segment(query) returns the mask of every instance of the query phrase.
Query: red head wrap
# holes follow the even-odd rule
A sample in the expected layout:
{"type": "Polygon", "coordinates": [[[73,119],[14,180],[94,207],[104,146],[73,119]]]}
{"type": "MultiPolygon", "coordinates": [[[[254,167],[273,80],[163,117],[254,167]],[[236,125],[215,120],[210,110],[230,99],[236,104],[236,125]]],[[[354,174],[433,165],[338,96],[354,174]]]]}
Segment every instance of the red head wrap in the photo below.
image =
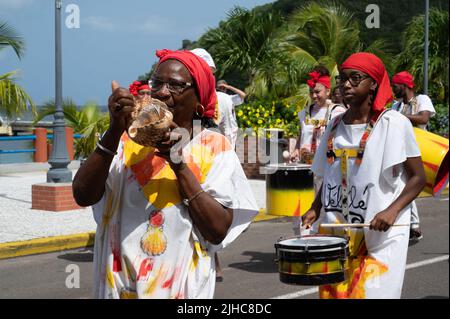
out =
{"type": "Polygon", "coordinates": [[[382,61],[374,54],[364,52],[360,52],[351,55],[341,66],[340,69],[353,69],[358,70],[368,75],[375,80],[378,85],[378,90],[374,101],[373,102],[372,109],[377,113],[381,113],[389,102],[393,100],[393,95],[388,75],[382,61]]]}
{"type": "Polygon", "coordinates": [[[393,76],[392,81],[395,84],[404,84],[410,88],[412,89],[414,86],[414,78],[409,72],[405,71],[397,73],[393,76]]]}
{"type": "Polygon", "coordinates": [[[156,55],[160,58],[158,65],[169,59],[174,59],[179,61],[187,68],[193,79],[196,85],[200,100],[200,104],[205,108],[204,111],[203,116],[209,118],[214,118],[215,110],[217,103],[217,98],[215,88],[215,78],[206,62],[201,58],[189,51],[173,51],[165,49],[156,51],[156,55]]]}
{"type": "Polygon", "coordinates": [[[321,83],[323,85],[328,89],[330,89],[331,85],[330,81],[330,77],[325,75],[321,75],[318,71],[314,71],[310,73],[309,74],[310,78],[311,79],[307,80],[307,84],[310,88],[314,88],[317,83],[321,83]]]}
{"type": "Polygon", "coordinates": [[[134,81],[131,85],[130,83],[129,89],[130,93],[134,96],[137,96],[139,91],[142,90],[150,90],[150,88],[148,84],[143,84],[139,81],[134,81]]]}

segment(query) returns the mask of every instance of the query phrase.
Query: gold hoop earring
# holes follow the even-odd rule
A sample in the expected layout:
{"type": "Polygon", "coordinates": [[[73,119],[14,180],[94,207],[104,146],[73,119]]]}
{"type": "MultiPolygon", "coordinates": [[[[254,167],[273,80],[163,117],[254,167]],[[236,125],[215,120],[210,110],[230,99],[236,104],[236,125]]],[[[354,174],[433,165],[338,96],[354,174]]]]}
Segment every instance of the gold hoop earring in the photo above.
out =
{"type": "Polygon", "coordinates": [[[198,113],[198,109],[196,109],[196,113],[195,111],[196,115],[200,118],[203,118],[205,110],[204,106],[202,104],[198,104],[201,106],[202,110],[201,115],[198,113]]]}

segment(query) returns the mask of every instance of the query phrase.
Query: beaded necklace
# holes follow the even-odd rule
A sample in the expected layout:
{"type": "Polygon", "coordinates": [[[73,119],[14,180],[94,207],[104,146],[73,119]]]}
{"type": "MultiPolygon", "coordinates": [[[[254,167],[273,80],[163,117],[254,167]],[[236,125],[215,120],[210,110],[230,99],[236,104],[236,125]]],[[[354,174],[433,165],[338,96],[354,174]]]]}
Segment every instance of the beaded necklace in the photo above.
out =
{"type": "Polygon", "coordinates": [[[314,126],[312,134],[311,149],[310,154],[305,154],[305,151],[302,156],[307,164],[311,164],[315,154],[317,150],[317,143],[318,137],[320,133],[321,128],[327,126],[331,112],[334,108],[339,105],[333,104],[329,104],[327,107],[327,111],[325,115],[324,119],[318,120],[320,119],[312,119],[311,116],[313,105],[311,105],[305,115],[305,124],[314,126]]]}
{"type": "Polygon", "coordinates": [[[327,161],[329,165],[333,164],[337,156],[340,158],[341,181],[342,193],[342,211],[344,218],[348,221],[349,210],[348,205],[348,158],[355,158],[355,163],[357,166],[361,165],[364,153],[368,138],[369,138],[373,128],[379,119],[387,110],[386,110],[380,114],[372,116],[370,120],[367,124],[363,134],[359,143],[359,148],[346,148],[338,149],[334,148],[334,140],[337,129],[343,118],[346,113],[342,116],[338,116],[334,119],[330,133],[327,140],[327,161]]]}

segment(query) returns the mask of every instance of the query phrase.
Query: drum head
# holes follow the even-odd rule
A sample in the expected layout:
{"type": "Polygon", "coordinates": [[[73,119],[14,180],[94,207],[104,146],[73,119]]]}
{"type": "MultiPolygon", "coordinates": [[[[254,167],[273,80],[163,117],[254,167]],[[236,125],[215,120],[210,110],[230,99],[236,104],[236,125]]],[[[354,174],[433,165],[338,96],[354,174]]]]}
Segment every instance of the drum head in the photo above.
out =
{"type": "Polygon", "coordinates": [[[343,247],[348,244],[348,240],[343,237],[328,235],[307,235],[309,236],[297,237],[290,238],[283,240],[279,241],[275,246],[278,248],[294,249],[301,250],[321,250],[325,249],[343,247]]]}

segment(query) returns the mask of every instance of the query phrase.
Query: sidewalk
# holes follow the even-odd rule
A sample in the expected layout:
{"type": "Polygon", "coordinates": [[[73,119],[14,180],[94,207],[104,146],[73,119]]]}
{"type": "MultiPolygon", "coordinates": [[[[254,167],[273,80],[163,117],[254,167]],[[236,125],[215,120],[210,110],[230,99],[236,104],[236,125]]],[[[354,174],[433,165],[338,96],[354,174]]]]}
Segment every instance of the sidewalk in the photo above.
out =
{"type": "MultiPolygon", "coordinates": [[[[93,244],[96,227],[91,208],[59,212],[54,212],[31,209],[31,185],[46,182],[46,175],[49,167],[48,163],[27,163],[25,164],[6,164],[0,165],[0,259],[32,254],[89,246],[93,244]]],[[[260,211],[255,221],[270,219],[277,217],[265,215],[265,180],[249,180],[260,211]]],[[[79,165],[78,161],[74,161],[69,166],[74,176],[79,165]]]]}

